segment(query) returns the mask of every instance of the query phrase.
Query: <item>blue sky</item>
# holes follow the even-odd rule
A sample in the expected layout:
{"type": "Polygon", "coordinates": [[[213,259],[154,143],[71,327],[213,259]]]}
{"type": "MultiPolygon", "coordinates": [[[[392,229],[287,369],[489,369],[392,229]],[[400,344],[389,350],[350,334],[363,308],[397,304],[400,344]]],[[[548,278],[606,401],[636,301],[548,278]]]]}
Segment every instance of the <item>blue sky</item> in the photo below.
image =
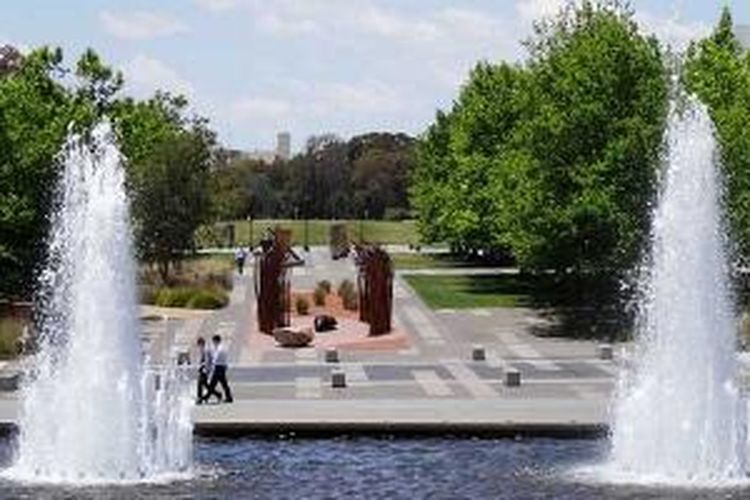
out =
{"type": "MultiPolygon", "coordinates": [[[[532,20],[555,11],[568,0],[165,0],[158,1],[20,0],[4,2],[0,25],[0,40],[27,48],[45,44],[62,46],[70,60],[86,47],[93,47],[111,64],[125,71],[129,93],[145,97],[159,87],[187,94],[197,111],[209,117],[224,143],[242,149],[272,148],[278,130],[290,130],[297,149],[310,134],[332,132],[345,137],[366,131],[387,130],[418,134],[431,120],[437,108],[449,105],[468,69],[479,59],[521,59],[524,53],[519,41],[529,35],[532,20]]],[[[645,30],[682,47],[691,38],[705,34],[714,23],[724,1],[686,0],[633,0],[639,22],[645,30]]],[[[737,23],[750,23],[750,1],[729,1],[737,23]]]]}

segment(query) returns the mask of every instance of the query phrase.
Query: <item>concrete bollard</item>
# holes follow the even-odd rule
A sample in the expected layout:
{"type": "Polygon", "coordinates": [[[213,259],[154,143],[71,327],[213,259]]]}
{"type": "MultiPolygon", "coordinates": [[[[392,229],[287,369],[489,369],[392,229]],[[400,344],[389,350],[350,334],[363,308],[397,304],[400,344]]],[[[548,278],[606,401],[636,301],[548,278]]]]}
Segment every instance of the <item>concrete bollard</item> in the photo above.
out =
{"type": "Polygon", "coordinates": [[[328,348],[325,352],[325,362],[330,363],[338,363],[339,361],[339,356],[338,352],[336,348],[328,348]]]}
{"type": "Polygon", "coordinates": [[[347,386],[346,381],[346,373],[343,371],[339,369],[332,371],[331,378],[331,382],[332,388],[344,388],[347,386]]]}
{"type": "Polygon", "coordinates": [[[486,359],[486,355],[485,348],[481,345],[475,344],[477,345],[473,345],[472,350],[472,360],[475,361],[485,361],[486,359]]]}
{"type": "Polygon", "coordinates": [[[613,348],[611,344],[603,344],[598,347],[599,359],[604,360],[613,360],[613,348]]]}
{"type": "Polygon", "coordinates": [[[521,374],[519,370],[510,368],[512,369],[506,369],[504,373],[505,381],[505,385],[509,387],[517,387],[521,385],[521,374]]]}

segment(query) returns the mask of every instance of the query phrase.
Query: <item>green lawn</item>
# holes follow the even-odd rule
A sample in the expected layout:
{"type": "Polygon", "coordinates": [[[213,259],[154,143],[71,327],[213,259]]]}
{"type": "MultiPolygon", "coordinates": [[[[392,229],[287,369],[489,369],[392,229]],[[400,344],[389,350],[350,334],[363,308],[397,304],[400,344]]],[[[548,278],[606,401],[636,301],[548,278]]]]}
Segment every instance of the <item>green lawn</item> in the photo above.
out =
{"type": "Polygon", "coordinates": [[[448,254],[395,253],[391,255],[395,268],[400,270],[458,268],[474,267],[481,264],[467,261],[459,257],[448,254]]]}
{"type": "MultiPolygon", "coordinates": [[[[310,245],[329,245],[329,233],[331,224],[344,222],[348,225],[349,238],[354,241],[358,240],[361,234],[366,241],[384,244],[415,244],[419,242],[415,221],[411,220],[399,221],[361,221],[351,220],[347,221],[309,220],[308,225],[308,241],[310,245]]],[[[198,234],[199,247],[226,246],[225,227],[229,224],[233,224],[235,228],[235,241],[246,245],[250,239],[250,222],[245,220],[219,223],[212,227],[201,228],[198,234]]],[[[305,242],[305,222],[300,220],[253,220],[253,243],[257,244],[267,228],[279,226],[283,228],[292,230],[292,239],[294,244],[301,245],[305,242]]]]}
{"type": "Polygon", "coordinates": [[[437,309],[487,308],[494,307],[519,307],[528,306],[533,303],[534,285],[530,279],[512,275],[449,276],[408,275],[404,277],[430,308],[437,309]]]}

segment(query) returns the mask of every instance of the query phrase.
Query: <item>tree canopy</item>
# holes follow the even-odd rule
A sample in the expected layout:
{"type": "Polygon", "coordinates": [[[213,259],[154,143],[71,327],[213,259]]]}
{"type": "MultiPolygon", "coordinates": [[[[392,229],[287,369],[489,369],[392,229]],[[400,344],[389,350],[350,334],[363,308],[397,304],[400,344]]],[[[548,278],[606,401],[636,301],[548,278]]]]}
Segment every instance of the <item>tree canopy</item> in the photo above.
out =
{"type": "Polygon", "coordinates": [[[161,93],[141,102],[121,95],[124,81],[122,75],[105,64],[93,50],[86,50],[72,69],[65,66],[61,49],[40,48],[24,56],[14,49],[5,46],[0,52],[0,295],[29,296],[33,283],[33,276],[45,258],[45,239],[58,176],[60,172],[59,154],[70,126],[84,132],[99,120],[108,118],[115,126],[126,161],[128,185],[132,195],[140,256],[149,261],[157,261],[163,265],[167,255],[171,258],[191,248],[194,230],[211,215],[208,200],[208,173],[215,137],[204,120],[187,115],[185,98],[161,93]]]}
{"type": "Polygon", "coordinates": [[[441,112],[419,142],[417,166],[413,175],[412,202],[418,213],[423,236],[429,240],[445,240],[458,250],[490,254],[510,252],[524,269],[617,275],[634,264],[648,228],[650,202],[653,198],[667,104],[668,80],[662,52],[656,40],[640,34],[630,11],[615,2],[601,4],[586,2],[578,9],[568,8],[551,20],[537,24],[534,37],[527,42],[531,58],[523,65],[480,63],[474,68],[449,112],[441,112]]]}
{"type": "Polygon", "coordinates": [[[687,89],[697,94],[708,107],[718,133],[725,176],[727,214],[739,256],[746,260],[750,252],[750,131],[747,126],[750,121],[750,56],[741,46],[734,34],[731,14],[728,8],[724,8],[717,26],[709,37],[691,46],[688,51],[682,74],[687,89]]]}

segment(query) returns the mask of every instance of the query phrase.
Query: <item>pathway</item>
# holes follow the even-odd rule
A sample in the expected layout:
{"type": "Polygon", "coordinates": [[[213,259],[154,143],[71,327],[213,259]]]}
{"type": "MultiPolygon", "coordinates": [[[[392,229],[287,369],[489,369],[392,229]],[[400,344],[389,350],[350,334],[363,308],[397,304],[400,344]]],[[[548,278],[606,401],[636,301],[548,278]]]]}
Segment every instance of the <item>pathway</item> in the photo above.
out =
{"type": "MultiPolygon", "coordinates": [[[[408,334],[409,347],[388,351],[342,350],[340,364],[325,363],[323,350],[311,348],[293,350],[274,348],[260,352],[252,350],[247,338],[255,319],[255,297],[251,276],[237,276],[228,307],[210,315],[145,322],[146,345],[154,352],[183,352],[191,349],[197,336],[221,335],[227,343],[233,365],[229,374],[236,401],[234,405],[211,405],[197,408],[195,416],[200,429],[236,428],[242,422],[246,429],[258,430],[273,423],[289,428],[323,421],[340,426],[405,425],[428,427],[481,425],[509,429],[539,425],[564,429],[599,428],[606,419],[606,410],[617,369],[616,362],[598,360],[595,342],[540,338],[530,334],[531,328],[542,320],[532,310],[512,309],[430,310],[398,273],[394,285],[394,323],[408,334]],[[518,370],[522,377],[521,387],[507,387],[503,379],[508,369],[518,370]],[[331,373],[340,369],[346,374],[347,388],[331,388],[331,373]],[[471,352],[476,343],[486,347],[486,361],[472,361],[471,352]]],[[[312,289],[319,280],[327,279],[333,283],[355,278],[352,260],[332,261],[324,248],[315,248],[305,256],[307,264],[293,271],[293,288],[312,289]]],[[[0,421],[12,419],[16,409],[14,393],[0,393],[0,421]]]]}

